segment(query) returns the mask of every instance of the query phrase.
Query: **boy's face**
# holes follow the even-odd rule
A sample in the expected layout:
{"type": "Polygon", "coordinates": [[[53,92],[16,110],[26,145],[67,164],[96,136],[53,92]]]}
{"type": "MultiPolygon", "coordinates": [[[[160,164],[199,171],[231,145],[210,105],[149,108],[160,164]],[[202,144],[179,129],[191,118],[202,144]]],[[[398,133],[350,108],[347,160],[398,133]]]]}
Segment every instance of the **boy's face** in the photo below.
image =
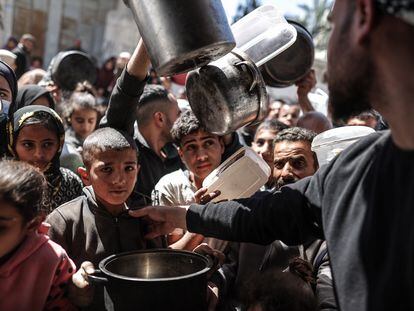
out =
{"type": "Polygon", "coordinates": [[[222,140],[216,135],[202,131],[198,131],[185,136],[181,141],[179,152],[180,156],[187,166],[190,171],[201,180],[208,176],[212,171],[220,165],[222,155],[224,151],[224,145],[222,140]]]}
{"type": "Polygon", "coordinates": [[[28,231],[27,226],[22,216],[15,207],[3,201],[0,201],[0,259],[12,251],[22,242],[28,231]]]}
{"type": "Polygon", "coordinates": [[[116,150],[110,150],[103,152],[97,152],[91,164],[89,169],[81,174],[85,182],[93,187],[97,200],[106,207],[115,207],[123,205],[131,194],[134,188],[139,168],[137,161],[137,151],[131,148],[118,151],[116,150]]]}

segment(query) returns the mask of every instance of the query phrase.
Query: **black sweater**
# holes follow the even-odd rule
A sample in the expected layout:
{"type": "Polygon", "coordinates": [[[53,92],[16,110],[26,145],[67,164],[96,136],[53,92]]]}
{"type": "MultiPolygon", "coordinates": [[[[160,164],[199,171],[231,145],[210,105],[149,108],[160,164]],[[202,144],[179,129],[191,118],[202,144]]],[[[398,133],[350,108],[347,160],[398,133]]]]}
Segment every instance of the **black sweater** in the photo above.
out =
{"type": "Polygon", "coordinates": [[[274,240],[279,239],[291,245],[301,244],[312,238],[326,239],[330,256],[333,277],[340,309],[346,311],[369,310],[375,311],[386,310],[414,310],[414,227],[412,223],[414,219],[414,151],[403,151],[397,148],[392,141],[390,132],[371,134],[341,153],[333,162],[319,170],[314,176],[282,188],[281,191],[263,197],[216,204],[211,203],[206,206],[192,205],[187,214],[187,225],[190,231],[222,239],[268,244],[274,240]]]}

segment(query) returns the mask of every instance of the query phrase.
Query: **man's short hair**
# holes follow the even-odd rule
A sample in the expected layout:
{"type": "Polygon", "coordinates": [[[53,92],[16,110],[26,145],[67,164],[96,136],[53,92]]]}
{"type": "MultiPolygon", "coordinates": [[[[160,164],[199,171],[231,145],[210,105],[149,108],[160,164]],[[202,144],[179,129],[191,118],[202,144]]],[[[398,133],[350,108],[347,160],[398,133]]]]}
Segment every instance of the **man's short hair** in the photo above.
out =
{"type": "Polygon", "coordinates": [[[86,167],[90,167],[90,166],[95,158],[97,153],[99,153],[111,150],[120,151],[127,149],[132,149],[138,152],[137,147],[132,137],[119,131],[109,127],[105,127],[95,131],[86,138],[83,144],[83,150],[82,155],[83,161],[86,167]]]}
{"type": "Polygon", "coordinates": [[[205,131],[200,122],[191,110],[185,110],[175,122],[171,130],[171,135],[174,141],[178,145],[180,145],[182,140],[185,136],[198,131],[201,130],[205,131]]]}
{"type": "Polygon", "coordinates": [[[138,107],[136,113],[136,119],[139,125],[143,125],[147,124],[151,119],[154,113],[160,111],[164,113],[167,113],[170,102],[169,93],[165,88],[159,85],[146,85],[138,103],[138,107]]]}
{"type": "Polygon", "coordinates": [[[261,123],[257,129],[256,132],[255,136],[262,130],[267,130],[277,132],[279,132],[285,129],[288,129],[289,127],[280,121],[273,119],[269,119],[271,120],[266,120],[261,123]]]}
{"type": "MultiPolygon", "coordinates": [[[[294,128],[290,128],[283,130],[277,134],[274,140],[274,144],[287,141],[288,142],[297,142],[301,141],[308,142],[310,147],[311,145],[313,140],[316,135],[314,132],[303,128],[297,127],[292,127],[294,128]]],[[[312,151],[314,162],[314,166],[316,171],[317,170],[319,165],[317,157],[315,152],[312,151]]]]}
{"type": "Polygon", "coordinates": [[[286,141],[293,142],[300,141],[304,141],[309,142],[310,145],[316,135],[317,134],[307,129],[296,127],[292,127],[294,128],[289,128],[281,131],[277,134],[274,140],[274,144],[275,143],[286,141]]]}

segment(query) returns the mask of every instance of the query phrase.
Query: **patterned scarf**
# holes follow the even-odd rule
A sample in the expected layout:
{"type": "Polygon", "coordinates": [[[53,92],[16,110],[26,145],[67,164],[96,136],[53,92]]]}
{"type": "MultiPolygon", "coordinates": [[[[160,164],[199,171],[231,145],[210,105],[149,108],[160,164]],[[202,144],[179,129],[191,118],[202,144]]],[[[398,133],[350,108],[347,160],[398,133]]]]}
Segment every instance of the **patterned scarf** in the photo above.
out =
{"type": "Polygon", "coordinates": [[[61,183],[62,177],[60,170],[60,156],[64,143],[64,130],[63,123],[61,119],[54,110],[43,106],[34,105],[30,106],[27,106],[17,110],[14,114],[12,120],[9,120],[7,128],[8,138],[8,151],[14,158],[18,159],[15,149],[16,141],[20,131],[25,126],[25,122],[32,117],[35,117],[39,119],[45,118],[45,114],[51,116],[56,126],[57,132],[56,134],[59,139],[59,148],[51,161],[47,166],[43,173],[47,181],[52,194],[53,195],[59,191],[61,183]]]}

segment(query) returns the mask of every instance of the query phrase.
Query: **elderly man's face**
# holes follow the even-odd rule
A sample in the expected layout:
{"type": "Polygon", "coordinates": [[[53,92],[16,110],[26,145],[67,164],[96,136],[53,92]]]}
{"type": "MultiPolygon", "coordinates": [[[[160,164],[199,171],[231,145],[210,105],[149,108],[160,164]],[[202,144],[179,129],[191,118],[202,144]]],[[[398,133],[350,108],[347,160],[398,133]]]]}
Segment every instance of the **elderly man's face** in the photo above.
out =
{"type": "Polygon", "coordinates": [[[372,79],[366,77],[375,77],[375,74],[369,53],[368,43],[364,42],[360,42],[355,38],[355,34],[358,28],[358,21],[355,15],[356,9],[356,1],[342,0],[336,0],[334,7],[330,16],[330,21],[333,28],[328,48],[328,83],[334,119],[344,119],[363,111],[369,110],[370,106],[369,93],[371,89],[372,79]]]}
{"type": "Polygon", "coordinates": [[[293,183],[308,176],[314,175],[317,166],[311,148],[311,144],[306,141],[298,141],[294,142],[286,141],[277,142],[274,147],[274,166],[273,175],[277,189],[285,185],[293,183]]]}

